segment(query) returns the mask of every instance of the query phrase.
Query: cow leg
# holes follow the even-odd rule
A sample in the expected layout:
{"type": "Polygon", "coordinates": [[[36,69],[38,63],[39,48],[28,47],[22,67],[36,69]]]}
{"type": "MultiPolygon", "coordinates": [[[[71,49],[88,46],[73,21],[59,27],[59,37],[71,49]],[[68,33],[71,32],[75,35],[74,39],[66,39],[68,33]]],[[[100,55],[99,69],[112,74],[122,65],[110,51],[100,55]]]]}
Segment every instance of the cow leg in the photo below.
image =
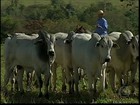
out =
{"type": "Polygon", "coordinates": [[[48,89],[50,80],[51,74],[49,70],[46,75],[45,73],[44,83],[45,87],[45,97],[48,98],[49,98],[49,94],[48,89]]]}
{"type": "Polygon", "coordinates": [[[95,84],[93,84],[93,78],[91,73],[87,71],[86,75],[87,73],[88,84],[89,94],[91,98],[92,99],[93,99],[94,89],[93,89],[95,84]]]}
{"type": "Polygon", "coordinates": [[[18,69],[17,74],[17,78],[18,84],[20,91],[21,94],[24,93],[23,84],[23,77],[24,69],[22,68],[20,69],[18,69]]]}
{"type": "Polygon", "coordinates": [[[70,72],[71,80],[72,85],[71,83],[71,90],[73,94],[74,92],[74,81],[73,74],[74,76],[73,68],[69,68],[70,72]]]}
{"type": "Polygon", "coordinates": [[[107,66],[106,68],[106,72],[105,81],[105,89],[107,89],[109,84],[109,75],[111,68],[110,70],[107,66]],[[108,81],[107,82],[107,80],[108,80],[108,81]]]}
{"type": "Polygon", "coordinates": [[[3,90],[5,95],[7,92],[7,88],[6,87],[8,83],[12,73],[14,72],[12,72],[14,68],[15,67],[11,68],[13,67],[8,65],[11,65],[6,63],[5,66],[6,71],[5,69],[4,82],[3,90]]]}
{"type": "Polygon", "coordinates": [[[32,79],[33,72],[29,73],[31,72],[26,72],[27,79],[26,84],[27,82],[27,91],[31,91],[31,87],[32,81],[33,77],[32,79]]]}
{"type": "Polygon", "coordinates": [[[109,88],[108,87],[107,75],[105,78],[105,89],[109,88]]]}
{"type": "Polygon", "coordinates": [[[73,68],[74,72],[74,78],[75,88],[77,95],[79,92],[79,86],[78,88],[79,83],[79,79],[78,68],[76,67],[73,68]]]}
{"type": "Polygon", "coordinates": [[[15,79],[14,72],[12,72],[11,77],[11,90],[13,93],[15,84],[15,79]]]}
{"type": "Polygon", "coordinates": [[[81,79],[83,83],[83,87],[81,88],[86,89],[86,82],[85,75],[83,75],[81,79]]]}
{"type": "Polygon", "coordinates": [[[103,91],[105,91],[105,87],[106,75],[106,69],[103,70],[103,75],[102,84],[103,88],[102,86],[103,91]]]}
{"type": "Polygon", "coordinates": [[[100,81],[101,85],[100,91],[103,91],[104,93],[105,89],[105,81],[106,77],[105,79],[106,75],[106,71],[107,63],[104,63],[101,68],[98,69],[98,71],[102,71],[98,73],[100,74],[98,74],[100,78],[101,82],[100,81]]]}
{"type": "Polygon", "coordinates": [[[15,79],[15,87],[14,87],[17,92],[18,90],[18,83],[17,79],[18,81],[17,76],[17,70],[14,71],[15,79]]]}
{"type": "MultiPolygon", "coordinates": [[[[52,83],[50,84],[50,88],[53,88],[52,89],[52,91],[56,91],[56,86],[57,74],[56,75],[57,64],[55,62],[52,66],[52,74],[54,75],[51,75],[51,79],[52,83]]],[[[51,90],[51,89],[50,89],[50,90],[51,90]]]]}
{"type": "Polygon", "coordinates": [[[135,85],[134,87],[136,73],[138,69],[138,62],[136,62],[132,65],[131,70],[131,82],[130,80],[131,88],[131,94],[134,94],[135,89],[135,85]]]}
{"type": "Polygon", "coordinates": [[[15,91],[14,90],[18,91],[18,87],[17,78],[17,69],[15,67],[11,75],[11,84],[12,88],[11,86],[11,91],[15,91]]]}
{"type": "Polygon", "coordinates": [[[116,92],[115,79],[115,73],[114,69],[111,69],[109,73],[109,81],[113,92],[116,92]]]}
{"type": "Polygon", "coordinates": [[[70,68],[69,70],[67,66],[65,70],[66,75],[66,79],[69,86],[69,92],[71,95],[72,91],[71,87],[72,83],[70,73],[70,68]]]}
{"type": "Polygon", "coordinates": [[[49,90],[50,92],[54,91],[56,91],[52,89],[53,85],[53,78],[52,80],[53,76],[53,72],[50,77],[50,84],[49,82],[50,86],[49,84],[49,90]]]}
{"type": "MultiPolygon", "coordinates": [[[[119,85],[118,83],[118,88],[117,92],[119,96],[122,96],[122,93],[124,95],[123,89],[125,88],[125,82],[124,84],[125,80],[124,82],[125,73],[123,74],[120,72],[116,72],[119,82],[118,80],[119,85]]],[[[122,70],[121,69],[121,71],[122,71],[122,70]]]]}
{"type": "Polygon", "coordinates": [[[127,79],[128,81],[127,76],[127,74],[125,72],[124,74],[120,79],[121,86],[120,84],[121,87],[119,89],[119,95],[122,96],[120,95],[127,96],[129,95],[127,94],[123,91],[123,88],[124,90],[127,85],[127,79]]]}
{"type": "Polygon", "coordinates": [[[82,88],[85,89],[86,88],[86,84],[85,80],[86,82],[85,77],[84,70],[79,68],[78,71],[79,69],[78,73],[79,71],[79,81],[81,79],[83,86],[82,88]]]}
{"type": "Polygon", "coordinates": [[[62,92],[66,92],[66,77],[64,69],[62,67],[62,92]]]}
{"type": "Polygon", "coordinates": [[[33,84],[37,89],[38,87],[38,82],[36,76],[35,69],[32,73],[33,83],[33,84]]]}
{"type": "Polygon", "coordinates": [[[92,87],[94,87],[93,90],[94,95],[97,91],[97,86],[96,88],[97,82],[98,79],[93,79],[92,87]]]}
{"type": "Polygon", "coordinates": [[[101,79],[100,77],[101,82],[99,83],[101,83],[101,87],[100,91],[103,91],[104,93],[105,89],[105,76],[106,74],[105,73],[106,69],[103,69],[101,75],[101,79]]]}
{"type": "Polygon", "coordinates": [[[36,75],[39,88],[39,90],[38,94],[39,92],[38,97],[41,97],[42,95],[41,89],[42,87],[43,82],[42,81],[41,77],[41,73],[40,73],[36,71],[35,70],[36,75]]]}

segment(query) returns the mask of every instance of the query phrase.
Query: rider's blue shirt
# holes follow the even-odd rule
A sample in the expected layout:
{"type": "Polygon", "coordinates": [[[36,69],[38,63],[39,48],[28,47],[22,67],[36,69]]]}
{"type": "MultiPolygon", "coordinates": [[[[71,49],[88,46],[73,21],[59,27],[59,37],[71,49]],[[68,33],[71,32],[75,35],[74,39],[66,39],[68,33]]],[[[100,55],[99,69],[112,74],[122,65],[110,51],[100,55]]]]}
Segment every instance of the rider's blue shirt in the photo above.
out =
{"type": "Polygon", "coordinates": [[[97,24],[100,25],[101,27],[98,27],[96,28],[95,33],[98,33],[99,35],[106,35],[107,34],[108,24],[105,18],[100,18],[97,20],[97,24]],[[102,28],[101,28],[102,27],[102,28]]]}

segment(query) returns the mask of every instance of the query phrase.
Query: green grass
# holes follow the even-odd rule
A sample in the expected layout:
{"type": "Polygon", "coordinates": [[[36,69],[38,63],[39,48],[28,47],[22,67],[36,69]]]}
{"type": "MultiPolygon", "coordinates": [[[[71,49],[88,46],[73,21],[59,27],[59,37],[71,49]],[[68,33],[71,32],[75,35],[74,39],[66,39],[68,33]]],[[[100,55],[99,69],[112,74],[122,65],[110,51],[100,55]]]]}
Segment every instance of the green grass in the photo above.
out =
{"type": "MultiPolygon", "coordinates": [[[[61,92],[62,79],[61,76],[61,70],[60,66],[57,71],[58,76],[57,77],[57,91],[55,92],[50,92],[50,97],[51,98],[47,99],[44,97],[38,98],[37,94],[38,92],[37,88],[33,86],[32,91],[30,92],[26,92],[22,95],[18,92],[14,92],[13,94],[10,90],[10,82],[7,87],[8,87],[8,92],[5,96],[2,91],[1,94],[1,103],[90,103],[90,99],[87,88],[86,89],[82,89],[83,86],[81,82],[80,83],[80,96],[78,96],[74,94],[68,94],[68,92],[64,93],[61,92]]],[[[110,87],[107,89],[106,89],[104,93],[98,94],[98,92],[94,95],[95,97],[94,103],[139,103],[138,95],[139,91],[139,86],[137,86],[136,91],[136,96],[132,96],[128,98],[126,97],[118,97],[118,95],[113,93],[110,87]]],[[[4,71],[4,49],[2,44],[1,46],[1,82],[2,84],[0,85],[3,85],[4,71]]],[[[25,81],[26,79],[24,75],[24,81],[23,79],[24,86],[24,90],[26,90],[26,86],[25,81]]],[[[97,90],[99,86],[97,82],[97,90]]],[[[43,87],[43,91],[44,93],[44,89],[43,87]]]]}

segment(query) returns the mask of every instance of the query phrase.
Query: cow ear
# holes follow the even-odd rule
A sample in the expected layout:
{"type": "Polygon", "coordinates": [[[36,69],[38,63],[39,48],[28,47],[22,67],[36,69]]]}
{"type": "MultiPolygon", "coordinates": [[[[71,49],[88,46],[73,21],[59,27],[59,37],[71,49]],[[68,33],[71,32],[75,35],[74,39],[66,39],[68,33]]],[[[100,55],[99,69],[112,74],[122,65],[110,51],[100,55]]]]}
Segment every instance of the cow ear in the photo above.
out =
{"type": "Polygon", "coordinates": [[[43,40],[41,39],[37,40],[33,43],[35,44],[39,44],[43,42],[43,40]]]}
{"type": "Polygon", "coordinates": [[[65,45],[66,44],[69,44],[73,41],[71,40],[65,39],[67,40],[64,40],[65,45]]]}
{"type": "Polygon", "coordinates": [[[114,43],[113,44],[113,48],[117,48],[118,50],[120,48],[118,44],[114,43]]]}
{"type": "Polygon", "coordinates": [[[99,47],[100,43],[98,41],[95,45],[95,47],[99,47]]]}
{"type": "Polygon", "coordinates": [[[8,38],[9,37],[13,36],[11,34],[7,34],[8,38]]]}

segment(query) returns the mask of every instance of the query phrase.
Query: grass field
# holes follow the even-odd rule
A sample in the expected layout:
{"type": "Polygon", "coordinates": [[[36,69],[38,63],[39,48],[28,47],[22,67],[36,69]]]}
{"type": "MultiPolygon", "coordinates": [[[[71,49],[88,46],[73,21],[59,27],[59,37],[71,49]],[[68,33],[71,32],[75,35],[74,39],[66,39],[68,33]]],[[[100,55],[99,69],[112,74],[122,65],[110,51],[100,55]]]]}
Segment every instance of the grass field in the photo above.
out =
{"type": "MultiPolygon", "coordinates": [[[[83,89],[82,86],[83,88],[82,82],[80,82],[80,96],[68,94],[68,92],[64,93],[61,92],[62,79],[61,78],[61,70],[60,66],[57,70],[58,77],[57,75],[57,79],[58,78],[56,85],[57,83],[57,91],[55,92],[50,92],[50,97],[51,98],[47,99],[44,97],[38,98],[37,93],[37,89],[34,85],[31,92],[26,92],[22,95],[18,92],[13,92],[13,94],[10,90],[10,82],[8,85],[8,94],[4,95],[1,91],[1,103],[90,103],[90,99],[87,88],[83,89]]],[[[136,93],[136,96],[126,97],[118,97],[118,95],[113,93],[110,87],[107,89],[106,90],[104,93],[98,94],[98,91],[96,95],[95,93],[96,101],[95,99],[94,103],[139,103],[139,96],[138,98],[139,88],[137,84],[136,93]]],[[[2,44],[1,46],[1,86],[3,85],[4,71],[4,49],[2,44]]],[[[23,80],[24,86],[24,90],[26,90],[26,86],[25,81],[26,79],[24,75],[24,82],[23,80]]],[[[97,90],[98,88],[99,84],[98,86],[97,84],[97,90]]],[[[137,78],[137,82],[139,83],[137,78]]],[[[130,92],[127,90],[126,90],[126,91],[130,92]]],[[[44,92],[44,87],[43,90],[44,92]]]]}

